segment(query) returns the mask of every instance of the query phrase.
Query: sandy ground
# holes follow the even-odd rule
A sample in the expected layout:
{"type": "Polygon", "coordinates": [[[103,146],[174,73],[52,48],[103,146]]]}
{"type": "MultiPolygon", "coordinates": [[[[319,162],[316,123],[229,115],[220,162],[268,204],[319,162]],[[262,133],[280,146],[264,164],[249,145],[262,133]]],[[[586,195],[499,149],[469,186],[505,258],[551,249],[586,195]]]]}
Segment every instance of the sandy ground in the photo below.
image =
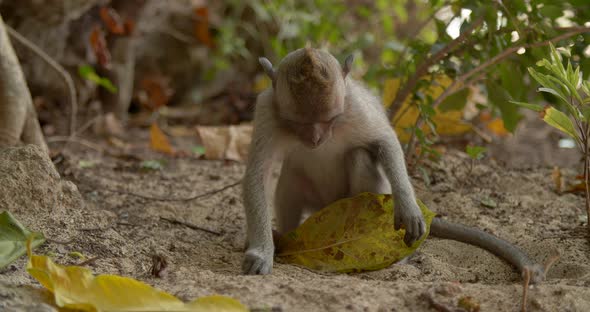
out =
{"type": "MultiPolygon", "coordinates": [[[[0,150],[0,210],[7,209],[31,229],[44,232],[50,240],[35,251],[41,254],[49,254],[60,264],[76,264],[82,261],[68,255],[73,250],[95,260],[88,265],[95,273],[118,274],[133,277],[187,300],[210,294],[222,294],[236,298],[253,310],[264,311],[453,311],[460,299],[468,297],[481,306],[481,311],[519,311],[522,294],[521,278],[512,268],[485,251],[456,242],[431,238],[406,262],[379,271],[356,274],[321,274],[286,264],[276,264],[272,276],[242,276],[240,270],[244,240],[244,216],[239,186],[209,196],[189,201],[154,200],[143,197],[182,198],[220,188],[240,180],[245,168],[242,164],[186,158],[170,159],[162,170],[148,171],[139,168],[138,162],[82,152],[68,152],[57,166],[61,179],[48,160],[38,155],[33,148],[0,150]],[[161,277],[152,276],[151,270],[153,255],[163,257],[168,264],[161,277]],[[167,221],[162,218],[187,222],[211,231],[200,230],[167,221]],[[96,166],[89,168],[79,168],[79,160],[95,160],[96,166]],[[436,304],[448,306],[446,310],[436,304]]],[[[545,283],[531,289],[529,311],[590,311],[590,247],[583,235],[584,212],[583,197],[572,194],[555,193],[550,168],[506,170],[491,161],[480,162],[469,172],[469,160],[461,153],[449,152],[440,163],[429,168],[431,184],[427,186],[417,173],[414,182],[418,195],[431,209],[447,218],[484,229],[519,245],[540,263],[557,251],[562,255],[552,268],[545,283]],[[490,200],[497,204],[493,208],[481,204],[490,200]]],[[[0,311],[53,311],[51,304],[40,303],[47,294],[37,289],[38,285],[24,270],[24,257],[0,271],[0,311]]]]}

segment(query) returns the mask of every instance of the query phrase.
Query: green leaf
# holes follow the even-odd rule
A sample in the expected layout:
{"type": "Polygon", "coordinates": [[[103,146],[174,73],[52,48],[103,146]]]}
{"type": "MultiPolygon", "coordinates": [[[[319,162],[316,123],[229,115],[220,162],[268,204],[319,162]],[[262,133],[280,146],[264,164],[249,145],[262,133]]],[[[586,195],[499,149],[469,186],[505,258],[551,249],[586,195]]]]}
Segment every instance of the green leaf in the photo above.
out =
{"type": "Polygon", "coordinates": [[[466,146],[466,152],[470,157],[471,158],[475,160],[479,160],[483,158],[486,150],[486,148],[481,146],[473,146],[470,145],[466,146]]]}
{"type": "Polygon", "coordinates": [[[418,241],[409,247],[402,241],[405,234],[405,229],[394,230],[394,204],[391,195],[381,195],[370,193],[362,193],[354,197],[342,199],[333,203],[312,215],[301,225],[296,229],[280,238],[277,247],[277,255],[279,259],[285,262],[304,266],[316,270],[327,272],[349,272],[381,269],[412,254],[427,237],[431,221],[435,214],[427,209],[422,202],[418,202],[427,223],[427,233],[418,241]]]}
{"type": "Polygon", "coordinates": [[[98,162],[93,160],[79,160],[78,164],[78,168],[83,169],[92,168],[96,166],[98,162]]]}
{"type": "Polygon", "coordinates": [[[555,128],[570,136],[575,139],[577,139],[577,135],[572,122],[570,118],[562,112],[552,107],[545,108],[545,115],[543,118],[544,121],[555,128]]]}
{"type": "Polygon", "coordinates": [[[497,84],[489,81],[486,85],[488,92],[488,100],[496,107],[500,110],[503,122],[505,127],[508,131],[513,132],[515,129],[518,122],[522,117],[518,112],[518,108],[510,103],[511,98],[507,91],[497,84]]]}
{"type": "Polygon", "coordinates": [[[198,146],[193,146],[191,149],[192,152],[198,156],[204,155],[206,151],[205,147],[204,146],[196,145],[198,146]]]}
{"type": "Polygon", "coordinates": [[[164,166],[164,164],[165,162],[161,160],[145,160],[140,163],[140,168],[144,169],[153,170],[161,170],[164,166]]]}
{"type": "Polygon", "coordinates": [[[446,98],[439,106],[440,112],[444,112],[456,110],[462,110],[465,106],[468,100],[466,100],[470,90],[467,88],[455,93],[446,98]]]}
{"type": "Polygon", "coordinates": [[[484,206],[490,208],[495,208],[497,207],[497,203],[492,199],[490,198],[482,198],[481,200],[480,198],[480,203],[484,206]]]}
{"type": "Polygon", "coordinates": [[[544,107],[540,105],[532,104],[523,102],[513,101],[509,101],[512,103],[525,108],[538,112],[540,112],[544,110],[544,107]]]}
{"type": "Polygon", "coordinates": [[[100,86],[101,86],[111,93],[116,93],[117,89],[109,79],[101,77],[97,74],[92,66],[87,65],[83,65],[78,67],[79,74],[82,78],[86,79],[95,83],[100,86]]]}
{"type": "Polygon", "coordinates": [[[25,228],[19,221],[14,218],[10,212],[5,211],[0,214],[0,268],[4,267],[22,255],[26,253],[26,243],[28,238],[32,235],[32,247],[34,248],[43,243],[45,239],[42,233],[32,232],[25,228]]]}

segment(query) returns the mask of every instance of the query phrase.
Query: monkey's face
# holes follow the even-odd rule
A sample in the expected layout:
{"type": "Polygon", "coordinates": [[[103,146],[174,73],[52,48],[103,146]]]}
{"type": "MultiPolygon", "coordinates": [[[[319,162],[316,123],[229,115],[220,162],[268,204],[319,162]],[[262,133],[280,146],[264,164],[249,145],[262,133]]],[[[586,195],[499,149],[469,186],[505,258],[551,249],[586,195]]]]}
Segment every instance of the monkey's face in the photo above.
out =
{"type": "Polygon", "coordinates": [[[327,52],[308,48],[304,48],[291,53],[280,63],[273,86],[274,107],[279,116],[279,124],[290,133],[295,135],[306,147],[317,148],[331,138],[336,119],[344,112],[345,85],[343,69],[335,58],[327,52]]]}
{"type": "Polygon", "coordinates": [[[290,132],[296,135],[296,136],[301,143],[307,147],[313,149],[320,146],[332,137],[333,127],[337,119],[341,115],[337,115],[327,120],[307,122],[298,122],[286,119],[283,119],[284,123],[290,132]]]}

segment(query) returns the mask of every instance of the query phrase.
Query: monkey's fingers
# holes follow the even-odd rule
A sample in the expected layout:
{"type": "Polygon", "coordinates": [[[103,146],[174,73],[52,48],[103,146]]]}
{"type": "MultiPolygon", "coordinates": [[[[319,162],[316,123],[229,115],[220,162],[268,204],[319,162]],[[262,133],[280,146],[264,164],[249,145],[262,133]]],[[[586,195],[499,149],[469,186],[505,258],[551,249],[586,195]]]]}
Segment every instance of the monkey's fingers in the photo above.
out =
{"type": "Polygon", "coordinates": [[[270,261],[269,261],[258,255],[251,253],[246,253],[242,266],[243,273],[249,275],[263,275],[270,274],[272,270],[272,257],[270,261]]]}
{"type": "Polygon", "coordinates": [[[412,217],[408,223],[407,221],[406,228],[406,232],[404,237],[404,241],[407,246],[411,246],[418,240],[423,236],[426,231],[426,226],[423,218],[419,217],[412,217]]]}

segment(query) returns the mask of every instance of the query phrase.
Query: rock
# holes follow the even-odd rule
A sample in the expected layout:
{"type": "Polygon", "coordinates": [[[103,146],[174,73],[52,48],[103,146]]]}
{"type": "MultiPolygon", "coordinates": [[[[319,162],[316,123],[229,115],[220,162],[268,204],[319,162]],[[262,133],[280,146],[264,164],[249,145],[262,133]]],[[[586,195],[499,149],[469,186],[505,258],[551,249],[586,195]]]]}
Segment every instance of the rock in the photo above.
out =
{"type": "Polygon", "coordinates": [[[43,302],[51,302],[51,296],[47,291],[27,286],[12,286],[3,282],[0,282],[0,311],[13,312],[55,312],[59,311],[55,307],[43,302]]]}
{"type": "Polygon", "coordinates": [[[81,211],[84,203],[76,185],[69,181],[62,180],[50,159],[39,147],[32,145],[23,146],[0,149],[0,211],[9,211],[22,223],[31,230],[43,232],[47,237],[63,240],[74,235],[74,226],[79,227],[84,218],[81,211]]]}

